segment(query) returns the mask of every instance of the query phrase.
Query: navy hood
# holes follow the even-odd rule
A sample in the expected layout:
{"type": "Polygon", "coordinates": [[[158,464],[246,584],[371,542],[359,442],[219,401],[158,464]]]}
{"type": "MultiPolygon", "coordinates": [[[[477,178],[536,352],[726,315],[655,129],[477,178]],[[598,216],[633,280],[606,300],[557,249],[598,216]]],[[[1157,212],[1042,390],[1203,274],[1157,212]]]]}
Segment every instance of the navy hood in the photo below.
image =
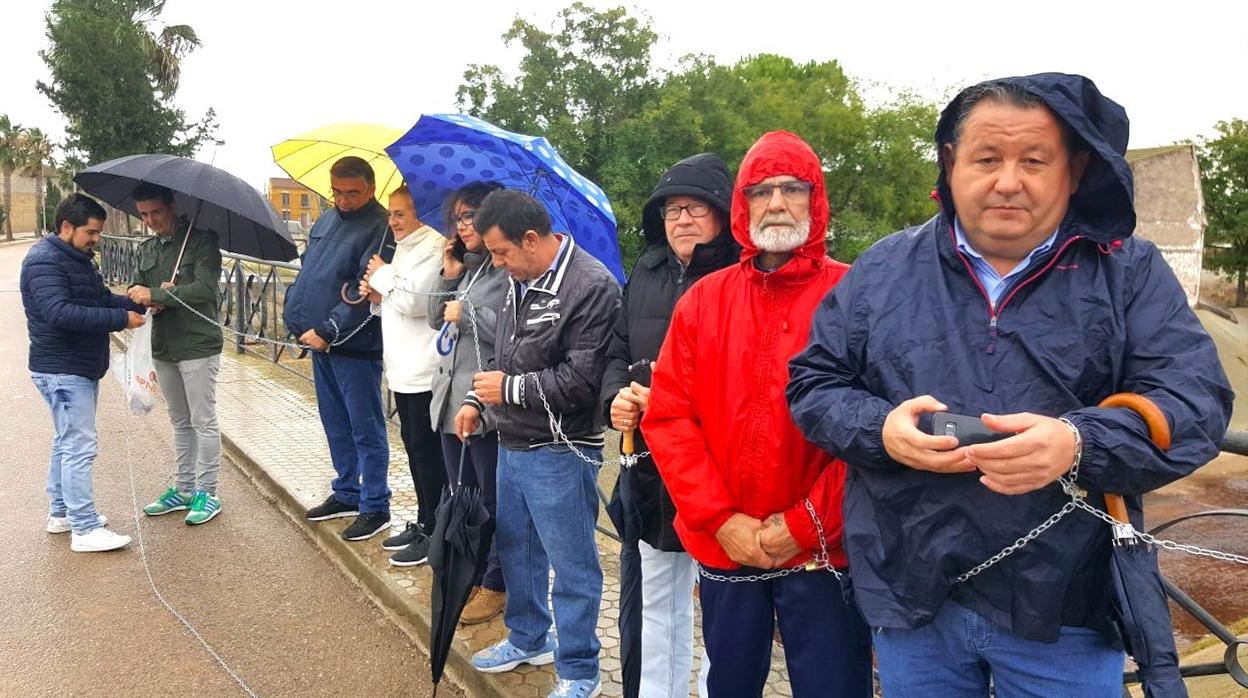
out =
{"type": "Polygon", "coordinates": [[[648,245],[666,244],[666,230],[659,210],[667,197],[683,195],[699,197],[719,210],[724,229],[721,233],[728,230],[733,187],[731,177],[723,160],[715,153],[699,153],[676,163],[663,174],[643,207],[642,220],[643,231],[648,245]]]}
{"type": "MultiPolygon", "coordinates": [[[[1108,243],[1129,237],[1134,231],[1136,220],[1133,202],[1133,177],[1124,156],[1129,138],[1129,120],[1123,107],[1103,95],[1091,80],[1083,76],[1060,73],[1043,73],[1027,76],[995,79],[987,82],[1013,84],[1041,99],[1055,115],[1074,131],[1090,151],[1089,164],[1071,200],[1065,223],[1077,224],[1079,233],[1099,243],[1108,243]]],[[[943,145],[954,141],[954,129],[963,99],[971,87],[957,95],[942,112],[935,133],[938,156],[943,145]]],[[[937,190],[944,213],[952,220],[954,216],[953,201],[942,162],[937,182],[937,190]]]]}

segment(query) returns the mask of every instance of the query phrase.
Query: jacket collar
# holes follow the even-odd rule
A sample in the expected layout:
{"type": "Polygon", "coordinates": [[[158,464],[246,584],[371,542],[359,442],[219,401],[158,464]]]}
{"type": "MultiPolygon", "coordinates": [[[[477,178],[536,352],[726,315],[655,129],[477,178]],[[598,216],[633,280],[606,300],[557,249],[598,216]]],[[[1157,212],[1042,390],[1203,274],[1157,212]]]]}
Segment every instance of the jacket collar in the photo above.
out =
{"type": "Polygon", "coordinates": [[[78,250],[68,243],[62,240],[56,235],[49,235],[45,238],[52,246],[73,259],[82,262],[89,262],[93,259],[94,255],[78,250]]]}
{"type": "MultiPolygon", "coordinates": [[[[557,295],[564,279],[571,259],[575,250],[575,242],[570,234],[562,234],[563,240],[560,250],[550,268],[544,273],[528,285],[528,290],[536,290],[553,295],[557,295]]],[[[519,282],[516,283],[519,288],[519,282]]]]}

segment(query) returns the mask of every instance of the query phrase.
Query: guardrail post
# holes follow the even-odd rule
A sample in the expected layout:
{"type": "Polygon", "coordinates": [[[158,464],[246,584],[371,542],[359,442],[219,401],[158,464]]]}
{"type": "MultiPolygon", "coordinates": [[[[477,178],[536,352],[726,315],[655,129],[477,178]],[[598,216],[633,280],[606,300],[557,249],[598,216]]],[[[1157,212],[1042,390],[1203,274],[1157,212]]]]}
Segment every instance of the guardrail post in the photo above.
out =
{"type": "Polygon", "coordinates": [[[235,264],[236,293],[235,323],[236,337],[235,335],[236,353],[242,354],[246,351],[243,333],[246,326],[245,311],[246,305],[246,288],[243,264],[236,259],[235,264]]]}

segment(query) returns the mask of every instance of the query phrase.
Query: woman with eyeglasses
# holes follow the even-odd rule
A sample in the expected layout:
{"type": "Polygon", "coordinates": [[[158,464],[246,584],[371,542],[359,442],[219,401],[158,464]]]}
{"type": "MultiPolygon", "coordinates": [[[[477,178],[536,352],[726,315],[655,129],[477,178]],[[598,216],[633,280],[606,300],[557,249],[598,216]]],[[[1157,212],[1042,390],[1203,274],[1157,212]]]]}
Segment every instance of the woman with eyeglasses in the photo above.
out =
{"type": "MultiPolygon", "coordinates": [[[[504,187],[496,182],[472,182],[448,195],[446,228],[451,234],[444,247],[441,274],[435,279],[429,298],[428,323],[440,332],[436,343],[443,360],[433,380],[432,427],[441,434],[446,471],[450,482],[457,483],[462,440],[467,443],[463,473],[463,485],[480,487],[484,503],[491,516],[495,515],[498,441],[488,410],[483,411],[481,425],[476,433],[462,436],[456,433],[455,416],[472,387],[473,374],[482,369],[477,360],[487,361],[493,356],[497,313],[506,294],[508,276],[503,269],[494,267],[480,235],[472,225],[473,215],[488,194],[504,187]]],[[[502,612],[505,606],[505,587],[496,549],[492,544],[486,568],[461,616],[464,625],[486,622],[502,612]]]]}

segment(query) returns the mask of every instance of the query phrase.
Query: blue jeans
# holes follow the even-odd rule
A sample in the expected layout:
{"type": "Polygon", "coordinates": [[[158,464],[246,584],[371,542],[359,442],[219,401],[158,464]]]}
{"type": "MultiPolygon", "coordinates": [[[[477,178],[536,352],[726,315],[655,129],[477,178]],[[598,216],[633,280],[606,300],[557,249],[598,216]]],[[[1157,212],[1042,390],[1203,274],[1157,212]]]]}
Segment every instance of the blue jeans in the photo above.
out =
{"type": "Polygon", "coordinates": [[[99,385],[98,381],[75,375],[32,373],[32,379],[50,408],[54,429],[46,491],[50,499],[50,515],[56,517],[68,517],[74,534],[83,534],[101,525],[93,500],[92,469],[97,450],[96,413],[99,385]]]}
{"type": "MultiPolygon", "coordinates": [[[[559,678],[570,680],[590,679],[598,677],[600,644],[595,633],[600,607],[603,582],[594,536],[599,504],[595,487],[596,469],[563,446],[549,446],[522,451],[500,447],[497,469],[498,489],[496,542],[508,596],[504,617],[512,645],[529,652],[542,647],[552,622],[546,599],[551,599],[558,628],[556,670],[559,678]],[[553,567],[556,576],[551,594],[549,571],[553,567]]],[[[601,449],[578,447],[587,456],[600,461],[601,449]]]]}
{"type": "Polygon", "coordinates": [[[358,507],[361,514],[374,513],[388,513],[391,493],[388,484],[389,451],[381,389],[382,361],[339,356],[313,352],[313,373],[319,413],[329,446],[332,463],[337,475],[331,484],[335,498],[341,503],[358,507]]]}
{"type": "MultiPolygon", "coordinates": [[[[771,666],[774,627],[777,622],[784,645],[784,653],[793,698],[869,698],[872,694],[871,657],[871,633],[856,607],[843,598],[841,583],[829,572],[803,572],[767,581],[739,582],[717,581],[701,576],[702,630],[710,666],[707,687],[710,697],[756,698],[762,695],[771,666]]],[[[707,570],[715,574],[734,577],[762,574],[763,570],[742,567],[732,571],[707,570]]],[[[900,693],[896,696],[941,696],[937,693],[922,694],[900,693]]]]}
{"type": "Polygon", "coordinates": [[[884,696],[939,696],[951,698],[987,698],[991,676],[997,698],[1117,698],[1122,695],[1123,653],[1113,649],[1101,634],[1088,628],[1062,627],[1057,643],[1044,643],[1021,638],[961,605],[948,600],[931,623],[915,630],[878,628],[873,632],[881,683],[884,696]]]}

